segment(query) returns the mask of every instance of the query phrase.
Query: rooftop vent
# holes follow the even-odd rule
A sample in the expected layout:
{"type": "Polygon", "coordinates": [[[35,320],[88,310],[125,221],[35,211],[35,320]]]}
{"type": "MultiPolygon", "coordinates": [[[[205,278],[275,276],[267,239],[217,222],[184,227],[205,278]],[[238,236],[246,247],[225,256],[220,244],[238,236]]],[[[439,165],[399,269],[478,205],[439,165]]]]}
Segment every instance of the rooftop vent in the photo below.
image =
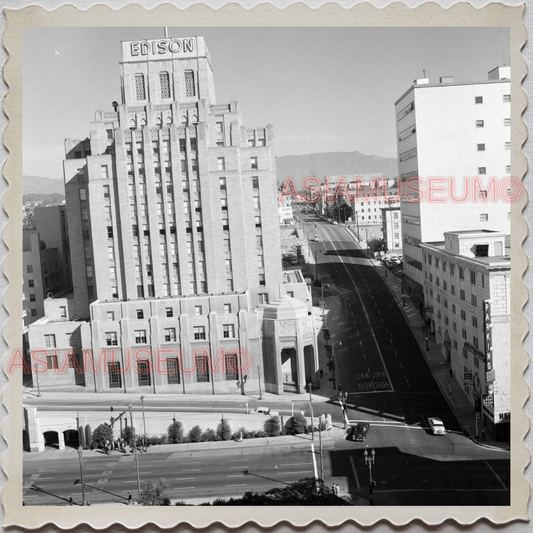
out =
{"type": "Polygon", "coordinates": [[[454,79],[453,76],[444,76],[440,77],[440,83],[443,84],[449,83],[453,83],[454,79]]]}
{"type": "Polygon", "coordinates": [[[429,84],[429,78],[423,78],[419,79],[415,79],[413,83],[415,84],[413,85],[420,85],[429,84]]]}

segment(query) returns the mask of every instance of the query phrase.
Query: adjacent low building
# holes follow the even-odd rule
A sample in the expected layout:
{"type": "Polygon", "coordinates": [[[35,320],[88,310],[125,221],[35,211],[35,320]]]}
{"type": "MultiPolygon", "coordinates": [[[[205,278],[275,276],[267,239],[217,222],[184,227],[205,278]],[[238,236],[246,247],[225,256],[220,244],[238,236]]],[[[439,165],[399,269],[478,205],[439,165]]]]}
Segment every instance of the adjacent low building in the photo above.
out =
{"type": "Polygon", "coordinates": [[[462,386],[476,412],[498,440],[510,440],[511,394],[510,367],[511,361],[511,310],[510,285],[511,277],[508,241],[510,236],[502,232],[481,229],[449,232],[444,233],[444,242],[421,243],[426,322],[451,369],[455,378],[462,386]]]}

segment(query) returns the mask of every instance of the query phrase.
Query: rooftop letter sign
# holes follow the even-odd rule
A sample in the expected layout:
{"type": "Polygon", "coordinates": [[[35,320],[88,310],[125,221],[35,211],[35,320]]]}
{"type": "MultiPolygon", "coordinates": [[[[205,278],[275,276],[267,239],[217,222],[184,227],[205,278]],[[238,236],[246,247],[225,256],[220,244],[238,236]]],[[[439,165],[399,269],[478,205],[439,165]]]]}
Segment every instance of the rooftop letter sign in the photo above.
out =
{"type": "Polygon", "coordinates": [[[198,55],[197,37],[191,37],[189,38],[171,38],[156,40],[132,41],[122,41],[123,61],[141,61],[163,59],[170,59],[186,57],[194,57],[198,55]]]}

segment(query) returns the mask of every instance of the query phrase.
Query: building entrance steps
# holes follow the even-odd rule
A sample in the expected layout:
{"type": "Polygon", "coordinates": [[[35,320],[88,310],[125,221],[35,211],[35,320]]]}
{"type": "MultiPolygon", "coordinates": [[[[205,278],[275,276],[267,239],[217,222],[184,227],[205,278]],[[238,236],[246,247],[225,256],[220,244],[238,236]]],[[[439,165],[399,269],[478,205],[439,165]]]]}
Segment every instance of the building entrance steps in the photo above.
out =
{"type": "MultiPolygon", "coordinates": [[[[397,304],[403,313],[437,383],[442,393],[445,397],[465,434],[479,445],[493,447],[504,450],[510,450],[510,443],[495,441],[493,435],[483,423],[481,418],[477,420],[477,427],[474,407],[465,394],[461,385],[450,372],[450,367],[437,345],[432,334],[428,335],[428,350],[426,350],[426,338],[424,330],[424,320],[420,315],[417,307],[406,293],[402,301],[401,280],[383,265],[380,261],[369,258],[373,266],[382,277],[395,299],[397,304]],[[484,434],[485,440],[481,440],[484,434]]],[[[348,235],[355,241],[353,233],[347,230],[348,235]]]]}

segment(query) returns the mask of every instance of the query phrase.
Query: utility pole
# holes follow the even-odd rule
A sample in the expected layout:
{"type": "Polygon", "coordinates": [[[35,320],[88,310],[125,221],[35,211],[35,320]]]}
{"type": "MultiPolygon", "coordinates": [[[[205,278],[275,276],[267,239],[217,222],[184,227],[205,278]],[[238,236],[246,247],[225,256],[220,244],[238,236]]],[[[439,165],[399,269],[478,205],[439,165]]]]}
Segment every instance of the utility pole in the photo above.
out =
{"type": "Polygon", "coordinates": [[[314,441],[314,432],[313,428],[314,418],[313,412],[312,397],[312,384],[310,381],[308,385],[309,389],[309,402],[311,414],[311,425],[312,441],[314,441]]]}
{"type": "MultiPolygon", "coordinates": [[[[83,449],[79,443],[78,448],[78,453],[80,470],[80,474],[82,489],[82,506],[85,506],[85,496],[84,479],[83,474],[82,455],[83,449]]],[[[76,418],[77,422],[77,426],[78,436],[79,434],[79,413],[77,413],[77,417],[76,418]]]]}
{"type": "Polygon", "coordinates": [[[133,446],[136,465],[137,479],[137,483],[139,500],[140,500],[141,494],[140,476],[136,444],[135,439],[135,431],[133,423],[132,412],[132,404],[130,401],[129,405],[130,417],[132,432],[132,446],[133,446]]]}
{"type": "Polygon", "coordinates": [[[320,478],[323,482],[324,480],[323,460],[322,447],[322,437],[321,433],[322,431],[321,427],[322,423],[322,414],[319,418],[319,440],[320,460],[320,478]]]}
{"type": "Polygon", "coordinates": [[[259,386],[259,400],[261,400],[263,399],[262,392],[261,373],[260,365],[258,365],[257,368],[258,372],[259,386]]]}
{"type": "Polygon", "coordinates": [[[147,449],[147,442],[146,425],[145,421],[144,402],[144,396],[141,396],[140,401],[141,399],[142,407],[143,420],[144,432],[144,450],[146,453],[147,449]]]}

